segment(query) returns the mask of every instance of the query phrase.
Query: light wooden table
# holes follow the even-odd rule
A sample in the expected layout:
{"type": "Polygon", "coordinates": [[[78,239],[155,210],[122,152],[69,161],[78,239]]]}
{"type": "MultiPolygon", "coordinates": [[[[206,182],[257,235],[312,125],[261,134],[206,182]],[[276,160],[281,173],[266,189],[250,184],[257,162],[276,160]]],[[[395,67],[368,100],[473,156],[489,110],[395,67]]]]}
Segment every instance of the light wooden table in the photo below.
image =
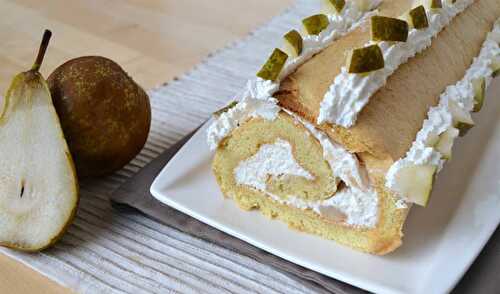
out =
{"type": "MultiPolygon", "coordinates": [[[[31,67],[44,28],[52,29],[53,37],[41,71],[46,76],[57,66],[69,59],[86,55],[101,55],[115,60],[140,84],[147,89],[167,81],[191,68],[211,52],[242,36],[265,22],[291,4],[292,0],[134,0],[75,0],[71,1],[61,0],[24,0],[8,1],[0,0],[0,89],[4,94],[14,74],[31,67]]],[[[28,268],[0,254],[0,293],[68,293],[69,291],[28,268]]]]}

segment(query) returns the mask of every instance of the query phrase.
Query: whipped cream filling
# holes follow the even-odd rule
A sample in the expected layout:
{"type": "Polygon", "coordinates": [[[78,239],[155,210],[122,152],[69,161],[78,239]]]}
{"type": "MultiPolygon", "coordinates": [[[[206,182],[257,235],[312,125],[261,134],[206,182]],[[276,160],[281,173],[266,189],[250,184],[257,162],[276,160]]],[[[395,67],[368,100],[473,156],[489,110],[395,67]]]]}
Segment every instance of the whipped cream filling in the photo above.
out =
{"type": "Polygon", "coordinates": [[[248,185],[262,191],[266,191],[266,184],[269,176],[280,178],[292,175],[293,176],[303,177],[309,180],[314,180],[314,176],[306,170],[300,166],[293,156],[291,144],[283,139],[278,138],[274,144],[265,144],[261,146],[256,154],[245,160],[240,162],[234,171],[235,180],[240,185],[248,185]]]}
{"type": "MultiPolygon", "coordinates": [[[[392,165],[386,175],[386,187],[394,191],[397,184],[397,175],[402,168],[413,165],[429,165],[436,166],[440,172],[446,160],[433,146],[432,142],[441,134],[453,127],[453,117],[450,107],[450,100],[467,112],[472,112],[474,105],[474,97],[475,95],[472,83],[475,79],[484,78],[486,83],[486,88],[491,84],[493,70],[491,66],[494,60],[500,58],[500,19],[496,22],[492,31],[488,35],[481,49],[480,53],[466,73],[463,79],[458,82],[454,85],[449,86],[441,95],[437,106],[431,107],[428,113],[428,118],[424,121],[422,129],[418,132],[416,138],[407,154],[392,165]]],[[[404,199],[406,195],[399,195],[404,199]]]]}
{"type": "MultiPolygon", "coordinates": [[[[405,63],[411,58],[430,46],[433,38],[457,15],[463,11],[475,1],[473,0],[458,0],[453,4],[449,1],[442,1],[443,8],[435,10],[426,7],[427,14],[429,23],[429,27],[421,30],[413,29],[409,31],[407,42],[378,42],[384,56],[385,64],[385,68],[364,75],[354,74],[350,74],[345,66],[341,68],[341,72],[336,78],[325,95],[320,107],[320,111],[317,120],[319,124],[327,122],[339,125],[347,128],[352,127],[355,123],[359,113],[369,101],[370,97],[377,91],[385,85],[389,76],[393,74],[399,66],[405,63]]],[[[376,44],[372,40],[367,45],[376,44]]]]}
{"type": "MultiPolygon", "coordinates": [[[[303,52],[298,56],[294,58],[289,57],[277,81],[264,80],[260,78],[250,79],[247,83],[246,87],[242,93],[238,95],[237,100],[240,101],[237,106],[222,114],[212,122],[207,131],[207,141],[212,151],[215,150],[220,142],[242,123],[247,120],[254,117],[260,117],[270,120],[275,120],[280,109],[277,105],[277,100],[272,97],[279,89],[280,81],[298,68],[302,64],[329,45],[335,40],[353,30],[375,13],[374,11],[361,11],[353,1],[348,1],[340,14],[331,14],[327,15],[330,22],[329,26],[318,35],[310,35],[303,37],[303,52]]],[[[370,10],[376,8],[383,0],[370,0],[369,5],[370,10]]]]}
{"type": "Polygon", "coordinates": [[[305,210],[309,209],[319,214],[335,221],[343,222],[349,225],[364,227],[372,227],[376,225],[378,218],[378,197],[375,191],[371,190],[362,190],[355,187],[347,187],[340,190],[327,200],[309,201],[299,198],[293,195],[289,195],[285,198],[280,197],[267,191],[267,182],[269,177],[282,178],[292,175],[302,177],[309,180],[314,180],[314,176],[300,165],[294,158],[290,143],[282,139],[278,138],[275,143],[262,145],[256,154],[238,164],[234,171],[235,181],[240,185],[247,185],[265,193],[275,201],[279,203],[305,210]]]}
{"type": "Polygon", "coordinates": [[[370,228],[375,227],[378,221],[378,195],[374,190],[364,191],[354,188],[345,188],[336,192],[333,196],[328,199],[319,201],[306,201],[294,196],[290,196],[285,199],[265,191],[275,202],[305,210],[309,209],[320,215],[338,222],[342,222],[348,225],[357,227],[370,228]]]}

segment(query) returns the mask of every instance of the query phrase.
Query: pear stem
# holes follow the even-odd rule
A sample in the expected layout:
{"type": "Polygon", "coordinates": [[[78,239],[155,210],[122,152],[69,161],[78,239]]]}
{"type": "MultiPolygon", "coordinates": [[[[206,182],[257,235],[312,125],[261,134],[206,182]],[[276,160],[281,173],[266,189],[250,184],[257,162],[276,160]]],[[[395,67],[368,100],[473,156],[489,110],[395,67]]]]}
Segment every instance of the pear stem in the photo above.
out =
{"type": "Polygon", "coordinates": [[[44,58],[52,33],[51,31],[46,29],[44,32],[43,36],[38,53],[37,57],[33,66],[31,70],[34,71],[39,71],[40,68],[44,58]]]}

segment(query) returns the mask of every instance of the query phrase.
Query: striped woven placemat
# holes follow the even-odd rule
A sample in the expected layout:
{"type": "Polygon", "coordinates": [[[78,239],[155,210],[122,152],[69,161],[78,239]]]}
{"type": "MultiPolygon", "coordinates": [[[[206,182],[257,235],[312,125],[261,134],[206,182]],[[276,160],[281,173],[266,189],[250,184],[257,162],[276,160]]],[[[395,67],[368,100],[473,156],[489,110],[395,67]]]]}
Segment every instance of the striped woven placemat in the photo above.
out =
{"type": "Polygon", "coordinates": [[[174,292],[193,293],[197,292],[212,293],[312,293],[320,290],[312,284],[300,282],[269,266],[224,248],[191,236],[157,222],[140,214],[120,213],[112,208],[108,196],[149,162],[208,118],[213,111],[221,107],[244,86],[246,80],[256,72],[273,47],[279,46],[281,35],[291,27],[297,27],[301,18],[317,10],[316,1],[299,0],[293,7],[247,37],[213,54],[189,73],[171,82],[149,92],[153,111],[152,129],[147,143],[141,154],[122,170],[111,176],[100,180],[85,181],[81,183],[81,201],[76,220],[62,240],[53,248],[37,254],[24,254],[1,248],[0,251],[21,261],[52,279],[78,292],[85,293],[158,293],[174,292]]]}

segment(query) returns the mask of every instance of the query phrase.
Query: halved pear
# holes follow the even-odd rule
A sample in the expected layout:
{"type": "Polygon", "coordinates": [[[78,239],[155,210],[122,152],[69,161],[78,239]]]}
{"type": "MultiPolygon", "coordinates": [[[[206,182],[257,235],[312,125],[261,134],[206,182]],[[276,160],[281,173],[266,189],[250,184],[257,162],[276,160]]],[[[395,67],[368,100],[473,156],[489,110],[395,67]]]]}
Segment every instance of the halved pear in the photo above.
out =
{"type": "Polygon", "coordinates": [[[265,80],[269,80],[274,81],[278,78],[288,58],[288,55],[280,49],[276,48],[261,69],[257,74],[257,76],[265,80]]]}
{"type": "Polygon", "coordinates": [[[213,113],[213,114],[215,117],[219,117],[222,114],[228,111],[237,105],[239,103],[236,101],[231,101],[229,104],[213,113]]]}
{"type": "Polygon", "coordinates": [[[327,16],[323,14],[317,14],[306,18],[302,20],[303,26],[308,35],[319,35],[323,30],[327,28],[329,24],[329,20],[327,16]]]}
{"type": "Polygon", "coordinates": [[[473,112],[479,112],[482,108],[484,101],[486,93],[486,79],[483,77],[479,78],[477,78],[473,80],[472,79],[472,84],[474,92],[474,105],[473,112]]]}
{"type": "Polygon", "coordinates": [[[409,24],[414,28],[419,30],[424,29],[429,27],[429,24],[427,16],[426,11],[423,5],[421,5],[409,11],[409,24]]]}
{"type": "Polygon", "coordinates": [[[295,57],[299,56],[302,52],[303,48],[303,39],[299,32],[295,30],[291,30],[291,31],[284,35],[284,42],[285,46],[284,51],[290,56],[295,57]]]}
{"type": "Polygon", "coordinates": [[[384,41],[405,42],[407,41],[409,28],[408,24],[406,21],[395,18],[380,16],[371,16],[371,36],[373,41],[384,41]]]}
{"type": "Polygon", "coordinates": [[[453,119],[453,123],[455,127],[459,130],[459,136],[465,136],[468,131],[474,126],[474,122],[469,112],[459,106],[456,102],[452,101],[449,101],[448,103],[450,111],[452,115],[453,119]]]}
{"type": "Polygon", "coordinates": [[[490,66],[493,72],[492,73],[492,77],[494,78],[500,75],[500,56],[496,56],[498,57],[494,58],[490,66]]]}
{"type": "Polygon", "coordinates": [[[381,50],[378,45],[374,44],[366,47],[352,50],[348,55],[347,60],[347,68],[349,73],[354,73],[359,74],[371,72],[383,68],[385,65],[384,58],[381,50]]]}
{"type": "Polygon", "coordinates": [[[453,127],[442,133],[439,137],[439,141],[436,143],[435,148],[443,157],[445,159],[451,159],[452,153],[452,149],[454,142],[454,141],[459,135],[459,130],[453,127]]]}
{"type": "Polygon", "coordinates": [[[426,206],[429,200],[437,167],[432,165],[409,165],[399,170],[396,176],[394,190],[397,192],[408,201],[422,206],[426,206]]]}
{"type": "Polygon", "coordinates": [[[0,245],[23,251],[39,251],[52,245],[62,236],[74,217],[79,199],[77,179],[73,163],[51,97],[46,81],[39,72],[40,67],[51,35],[50,31],[46,31],[35,63],[31,70],[18,74],[14,79],[5,97],[4,109],[0,118],[0,245]]]}
{"type": "Polygon", "coordinates": [[[326,12],[326,13],[335,14],[340,14],[344,8],[346,4],[345,0],[322,0],[323,8],[322,10],[326,12]]]}

